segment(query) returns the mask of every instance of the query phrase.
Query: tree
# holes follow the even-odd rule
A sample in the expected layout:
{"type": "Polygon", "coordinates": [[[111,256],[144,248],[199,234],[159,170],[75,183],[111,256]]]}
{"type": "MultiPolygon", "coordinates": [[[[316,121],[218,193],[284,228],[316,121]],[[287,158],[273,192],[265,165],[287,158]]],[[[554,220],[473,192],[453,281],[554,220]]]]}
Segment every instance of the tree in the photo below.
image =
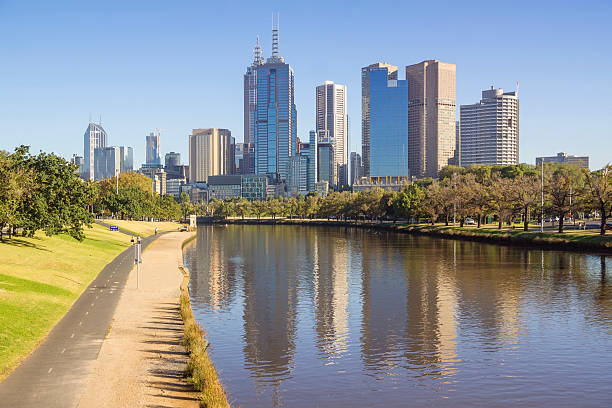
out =
{"type": "Polygon", "coordinates": [[[257,219],[261,219],[260,218],[264,213],[265,215],[266,207],[266,203],[262,201],[253,201],[252,204],[251,209],[252,207],[252,212],[256,215],[257,219]]]}
{"type": "Polygon", "coordinates": [[[590,202],[593,208],[597,208],[601,216],[600,235],[605,235],[607,219],[612,215],[612,165],[609,164],[600,170],[591,172],[585,169],[584,173],[586,190],[588,194],[586,198],[588,202],[590,202]]]}
{"type": "Polygon", "coordinates": [[[393,196],[392,203],[393,213],[396,217],[412,219],[417,217],[423,211],[423,202],[425,199],[425,191],[418,185],[414,183],[403,188],[393,196]]]}
{"type": "Polygon", "coordinates": [[[513,179],[511,191],[511,200],[520,208],[523,215],[523,230],[528,231],[529,222],[532,212],[540,202],[540,184],[536,174],[523,172],[513,179]]]}
{"type": "Polygon", "coordinates": [[[186,220],[188,216],[192,213],[193,209],[193,207],[191,203],[189,194],[186,192],[182,192],[179,197],[179,201],[183,220],[186,220]]]}
{"type": "Polygon", "coordinates": [[[496,173],[492,178],[489,190],[489,195],[490,199],[489,203],[490,207],[498,216],[498,229],[502,228],[503,221],[510,218],[512,216],[515,205],[512,195],[512,180],[504,177],[496,173]]]}
{"type": "Polygon", "coordinates": [[[558,232],[563,234],[564,218],[571,210],[571,196],[580,191],[581,171],[576,165],[557,164],[553,166],[545,166],[545,191],[547,195],[549,202],[548,206],[551,213],[559,218],[559,223],[558,232]],[[548,171],[546,167],[549,167],[548,171]]]}
{"type": "Polygon", "coordinates": [[[238,214],[243,220],[245,216],[246,215],[250,213],[251,203],[246,199],[242,197],[237,200],[235,206],[237,215],[238,214]]]}

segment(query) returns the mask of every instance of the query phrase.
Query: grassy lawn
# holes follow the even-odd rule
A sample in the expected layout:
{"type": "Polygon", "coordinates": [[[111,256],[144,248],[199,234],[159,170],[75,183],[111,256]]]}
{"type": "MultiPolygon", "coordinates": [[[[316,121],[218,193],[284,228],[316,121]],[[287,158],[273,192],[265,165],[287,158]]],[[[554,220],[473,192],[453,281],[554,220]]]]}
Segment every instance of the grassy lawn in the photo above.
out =
{"type": "Polygon", "coordinates": [[[14,368],[40,343],[51,329],[63,316],[73,303],[108,262],[129,246],[130,236],[109,230],[94,224],[92,229],[86,229],[86,239],[81,243],[65,235],[50,237],[38,232],[34,238],[20,238],[6,239],[0,243],[0,381],[14,368]]]}
{"type": "Polygon", "coordinates": [[[127,231],[139,236],[144,237],[154,234],[156,226],[158,228],[158,232],[172,231],[176,231],[181,224],[174,222],[159,222],[139,221],[117,220],[103,220],[106,224],[117,226],[127,231]]]}

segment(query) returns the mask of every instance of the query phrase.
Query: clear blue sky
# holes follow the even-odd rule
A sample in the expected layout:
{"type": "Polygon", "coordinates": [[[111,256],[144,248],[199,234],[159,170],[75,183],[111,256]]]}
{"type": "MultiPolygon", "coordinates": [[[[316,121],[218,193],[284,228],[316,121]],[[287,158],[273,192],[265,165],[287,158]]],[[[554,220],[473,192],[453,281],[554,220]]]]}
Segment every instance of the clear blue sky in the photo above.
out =
{"type": "Polygon", "coordinates": [[[280,52],[295,70],[299,136],[303,138],[314,125],[314,87],[327,79],[348,85],[351,150],[360,151],[360,67],[381,60],[401,67],[432,58],[457,64],[457,104],[475,103],[491,84],[512,91],[520,80],[520,162],[533,163],[537,155],[550,155],[559,151],[590,156],[592,169],[612,161],[612,155],[612,1],[529,1],[483,2],[270,1],[127,2],[119,1],[0,1],[0,149],[13,150],[19,143],[66,156],[84,151],[82,138],[90,116],[101,117],[111,145],[134,145],[136,164],[144,160],[145,135],[156,128],[162,128],[161,152],[180,151],[187,163],[187,136],[193,128],[221,127],[230,129],[238,141],[243,140],[242,77],[251,60],[256,34],[261,36],[266,57],[270,52],[271,12],[280,12],[280,52]]]}

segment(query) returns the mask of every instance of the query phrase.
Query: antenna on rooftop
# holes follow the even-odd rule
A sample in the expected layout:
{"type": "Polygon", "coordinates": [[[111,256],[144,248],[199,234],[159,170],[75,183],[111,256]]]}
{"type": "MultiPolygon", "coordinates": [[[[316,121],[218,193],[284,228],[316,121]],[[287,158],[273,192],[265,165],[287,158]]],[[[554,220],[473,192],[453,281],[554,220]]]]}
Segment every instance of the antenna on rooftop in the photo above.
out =
{"type": "Polygon", "coordinates": [[[253,65],[261,65],[263,62],[262,49],[260,45],[259,38],[259,36],[257,36],[256,46],[254,48],[254,61],[253,65]]]}
{"type": "Polygon", "coordinates": [[[277,12],[277,24],[275,29],[274,26],[274,15],[272,15],[272,57],[279,57],[279,15],[277,12]]]}

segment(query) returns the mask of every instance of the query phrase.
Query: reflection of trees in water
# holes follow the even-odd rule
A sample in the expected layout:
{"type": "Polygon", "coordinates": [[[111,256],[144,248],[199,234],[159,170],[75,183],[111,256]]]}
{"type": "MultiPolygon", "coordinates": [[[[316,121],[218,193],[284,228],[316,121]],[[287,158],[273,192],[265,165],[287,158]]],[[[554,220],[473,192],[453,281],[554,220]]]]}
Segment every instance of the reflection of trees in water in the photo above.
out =
{"type": "Polygon", "coordinates": [[[294,360],[298,294],[314,307],[316,347],[324,358],[342,357],[349,338],[348,304],[350,296],[361,297],[360,351],[365,370],[375,376],[402,373],[409,376],[451,379],[457,373],[457,363],[461,358],[457,349],[458,333],[463,332],[470,336],[470,346],[490,351],[499,350],[512,351],[520,347],[520,328],[532,312],[568,310],[562,306],[571,305],[571,310],[600,325],[602,319],[612,322],[612,295],[605,257],[518,248],[351,229],[327,229],[281,226],[200,227],[196,249],[198,256],[191,253],[192,293],[207,300],[211,308],[224,308],[235,299],[238,281],[243,283],[243,321],[244,361],[259,388],[270,383],[272,404],[280,404],[282,381],[290,376],[294,360]],[[360,282],[352,287],[351,278],[360,282]]]}
{"type": "Polygon", "coordinates": [[[242,265],[232,261],[236,255],[236,249],[226,237],[226,230],[220,227],[206,227],[198,229],[196,243],[188,249],[190,256],[190,290],[192,297],[203,299],[211,309],[224,309],[234,300],[236,289],[236,278],[242,265]]]}

